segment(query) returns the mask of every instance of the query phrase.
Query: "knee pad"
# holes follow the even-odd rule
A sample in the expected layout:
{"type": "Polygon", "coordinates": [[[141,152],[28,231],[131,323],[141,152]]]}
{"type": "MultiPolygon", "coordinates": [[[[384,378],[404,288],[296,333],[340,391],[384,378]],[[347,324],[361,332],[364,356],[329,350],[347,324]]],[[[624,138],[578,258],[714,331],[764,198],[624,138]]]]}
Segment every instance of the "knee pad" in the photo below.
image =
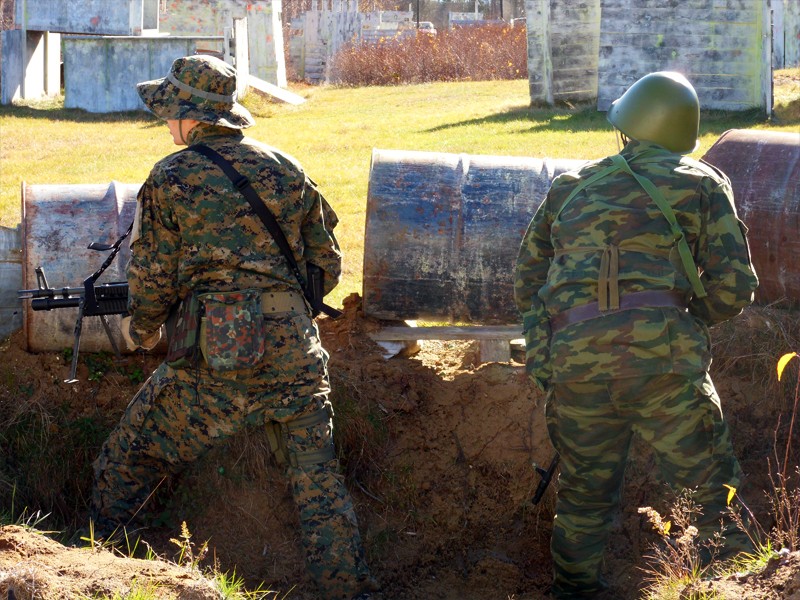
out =
{"type": "Polygon", "coordinates": [[[287,440],[290,432],[308,428],[327,422],[331,417],[330,412],[326,406],[313,412],[288,422],[281,422],[271,421],[266,424],[268,438],[271,450],[279,466],[287,465],[295,468],[312,466],[333,460],[336,456],[332,438],[325,447],[301,452],[289,451],[287,440]]]}

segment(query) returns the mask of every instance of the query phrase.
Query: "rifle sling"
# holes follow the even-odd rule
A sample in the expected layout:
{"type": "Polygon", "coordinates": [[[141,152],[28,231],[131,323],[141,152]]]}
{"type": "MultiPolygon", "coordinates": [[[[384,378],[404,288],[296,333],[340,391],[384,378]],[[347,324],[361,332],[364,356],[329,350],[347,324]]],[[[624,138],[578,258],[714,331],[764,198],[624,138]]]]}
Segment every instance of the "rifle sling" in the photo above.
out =
{"type": "Polygon", "coordinates": [[[333,318],[340,316],[342,312],[324,303],[321,298],[311,298],[306,284],[290,246],[283,232],[272,213],[251,185],[249,179],[238,172],[228,161],[212,148],[202,144],[196,144],[187,148],[201,154],[216,164],[232,182],[234,186],[244,197],[270,233],[286,259],[305,296],[315,311],[322,312],[333,318]]]}

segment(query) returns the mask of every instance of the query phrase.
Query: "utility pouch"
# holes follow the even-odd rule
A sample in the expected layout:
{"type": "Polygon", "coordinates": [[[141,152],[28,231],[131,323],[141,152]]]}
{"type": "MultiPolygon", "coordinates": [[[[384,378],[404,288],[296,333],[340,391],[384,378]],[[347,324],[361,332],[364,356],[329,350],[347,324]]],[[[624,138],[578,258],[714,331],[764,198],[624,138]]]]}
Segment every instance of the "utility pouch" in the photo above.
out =
{"type": "Polygon", "coordinates": [[[198,348],[200,326],[201,308],[197,295],[193,291],[172,310],[167,322],[168,346],[165,362],[173,368],[185,368],[195,366],[199,357],[198,348]]]}
{"type": "Polygon", "coordinates": [[[212,292],[199,295],[199,301],[203,308],[200,323],[200,349],[210,369],[220,371],[250,369],[256,366],[264,356],[266,347],[265,336],[265,326],[261,308],[261,290],[249,289],[232,292],[212,292]]]}

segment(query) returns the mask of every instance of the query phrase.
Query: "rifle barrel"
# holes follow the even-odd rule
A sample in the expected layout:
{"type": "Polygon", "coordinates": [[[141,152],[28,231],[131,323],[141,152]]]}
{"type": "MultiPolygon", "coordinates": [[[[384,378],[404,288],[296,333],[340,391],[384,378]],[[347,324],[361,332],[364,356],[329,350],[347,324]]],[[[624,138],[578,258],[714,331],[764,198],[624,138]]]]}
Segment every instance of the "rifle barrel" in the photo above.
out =
{"type": "Polygon", "coordinates": [[[65,298],[73,296],[78,296],[82,295],[84,291],[84,287],[71,287],[58,289],[50,288],[46,288],[23,290],[18,290],[18,299],[44,298],[54,298],[58,297],[65,298]]]}
{"type": "MultiPolygon", "coordinates": [[[[32,290],[19,290],[19,297],[23,299],[31,299],[31,308],[35,311],[47,311],[57,309],[79,307],[84,297],[85,288],[81,287],[74,288],[63,288],[59,290],[47,288],[32,290]]],[[[98,307],[86,307],[85,316],[123,314],[127,313],[128,282],[115,282],[95,286],[94,291],[98,307]]]]}

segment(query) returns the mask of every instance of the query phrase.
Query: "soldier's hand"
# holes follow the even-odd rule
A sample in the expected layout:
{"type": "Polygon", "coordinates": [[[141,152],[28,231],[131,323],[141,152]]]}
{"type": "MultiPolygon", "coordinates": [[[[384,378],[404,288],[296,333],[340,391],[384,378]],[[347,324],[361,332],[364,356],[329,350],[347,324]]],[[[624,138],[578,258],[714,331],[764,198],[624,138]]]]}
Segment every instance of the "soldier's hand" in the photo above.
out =
{"type": "Polygon", "coordinates": [[[132,351],[136,350],[140,346],[135,342],[134,342],[130,335],[130,330],[131,316],[124,316],[120,321],[120,330],[128,350],[132,351]]]}
{"type": "Polygon", "coordinates": [[[133,351],[141,347],[143,350],[152,350],[157,345],[161,338],[161,329],[157,330],[154,334],[142,340],[142,344],[138,344],[131,338],[130,331],[131,316],[124,316],[120,322],[120,329],[128,350],[133,351]]]}

